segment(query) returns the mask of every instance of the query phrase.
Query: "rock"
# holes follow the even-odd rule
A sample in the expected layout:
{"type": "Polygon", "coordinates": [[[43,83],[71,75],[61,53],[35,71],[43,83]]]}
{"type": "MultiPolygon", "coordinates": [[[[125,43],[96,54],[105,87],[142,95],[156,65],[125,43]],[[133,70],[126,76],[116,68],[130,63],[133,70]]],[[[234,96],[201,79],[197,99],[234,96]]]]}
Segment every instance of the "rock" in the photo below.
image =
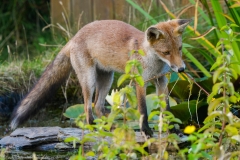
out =
{"type": "Polygon", "coordinates": [[[78,128],[60,128],[57,136],[59,140],[59,141],[63,141],[68,137],[77,137],[81,139],[82,136],[90,132],[88,131],[83,131],[82,129],[78,128]]]}
{"type": "MultiPolygon", "coordinates": [[[[50,157],[53,156],[55,157],[52,159],[66,159],[62,157],[67,157],[67,159],[72,155],[76,154],[78,150],[80,143],[76,144],[75,149],[72,142],[68,143],[64,143],[64,140],[69,137],[75,137],[81,140],[83,136],[89,133],[89,131],[85,131],[81,129],[77,128],[71,128],[49,127],[31,127],[27,128],[19,128],[12,133],[8,136],[1,139],[0,144],[2,147],[6,147],[7,152],[5,153],[9,157],[13,157],[15,156],[19,158],[12,158],[15,159],[21,159],[20,157],[25,157],[22,159],[32,158],[32,153],[35,152],[40,159],[46,155],[50,157]],[[70,151],[70,155],[66,154],[70,151]],[[41,153],[45,153],[42,156],[41,153]],[[57,153],[54,156],[53,153],[57,153]]],[[[149,153],[157,153],[159,149],[163,148],[174,153],[176,150],[172,145],[168,145],[166,138],[167,134],[161,134],[161,139],[152,143],[148,148],[149,153]],[[161,148],[158,147],[161,146],[161,148]]],[[[111,137],[96,137],[92,136],[93,142],[85,142],[83,146],[84,152],[91,151],[93,147],[97,142],[104,141],[111,145],[113,143],[111,137]]],[[[135,132],[136,142],[143,144],[146,140],[144,136],[139,132],[135,132]]],[[[158,133],[154,133],[153,137],[156,138],[158,137],[158,133]]],[[[87,157],[90,159],[97,159],[97,157],[87,157]]]]}
{"type": "Polygon", "coordinates": [[[31,127],[27,128],[19,128],[15,130],[15,131],[10,134],[11,137],[16,137],[23,136],[30,139],[34,139],[46,137],[51,136],[57,136],[57,135],[59,131],[60,127],[31,127]]]}
{"type": "MultiPolygon", "coordinates": [[[[79,128],[61,128],[59,131],[58,138],[60,141],[64,141],[66,138],[71,137],[75,137],[79,139],[80,141],[84,135],[88,133],[89,133],[89,131],[83,130],[79,128]]],[[[92,150],[93,145],[96,143],[93,142],[85,142],[83,146],[83,147],[85,151],[89,151],[92,150]]],[[[67,147],[59,144],[55,146],[57,149],[62,150],[66,147],[65,150],[68,150],[70,145],[73,149],[74,148],[72,143],[68,143],[67,147]]],[[[76,148],[78,148],[80,144],[78,143],[76,143],[76,148]]],[[[110,138],[105,138],[108,139],[110,138]]]]}
{"type": "Polygon", "coordinates": [[[4,147],[4,146],[8,146],[12,148],[28,148],[28,147],[37,145],[41,144],[45,144],[49,143],[58,142],[58,138],[57,137],[60,127],[31,127],[27,128],[19,128],[17,129],[12,133],[8,136],[5,137],[0,140],[0,145],[4,147]]]}
{"type": "Polygon", "coordinates": [[[74,149],[73,146],[65,143],[58,143],[54,146],[57,150],[64,151],[74,149]]]}

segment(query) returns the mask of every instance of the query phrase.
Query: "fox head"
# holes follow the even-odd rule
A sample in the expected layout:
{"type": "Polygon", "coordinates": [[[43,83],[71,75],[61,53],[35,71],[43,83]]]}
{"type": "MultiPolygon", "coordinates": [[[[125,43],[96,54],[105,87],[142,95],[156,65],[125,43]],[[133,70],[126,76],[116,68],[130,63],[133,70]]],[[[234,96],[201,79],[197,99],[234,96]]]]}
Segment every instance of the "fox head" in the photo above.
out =
{"type": "Polygon", "coordinates": [[[190,20],[186,19],[176,19],[171,21],[163,22],[159,23],[153,26],[149,27],[145,33],[146,38],[148,42],[148,49],[159,57],[163,62],[167,63],[172,70],[176,72],[183,72],[185,68],[185,65],[182,59],[182,34],[188,24],[189,24],[190,20]]]}

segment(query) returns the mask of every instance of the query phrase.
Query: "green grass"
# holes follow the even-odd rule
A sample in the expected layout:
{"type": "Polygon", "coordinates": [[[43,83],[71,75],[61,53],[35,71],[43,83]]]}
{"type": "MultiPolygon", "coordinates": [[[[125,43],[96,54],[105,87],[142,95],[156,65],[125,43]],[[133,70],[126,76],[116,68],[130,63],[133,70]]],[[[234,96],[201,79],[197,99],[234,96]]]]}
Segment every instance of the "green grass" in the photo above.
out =
{"type": "Polygon", "coordinates": [[[49,55],[45,54],[44,56],[37,56],[31,60],[13,58],[13,60],[6,60],[1,64],[0,71],[0,86],[1,86],[0,90],[0,94],[12,92],[18,91],[16,92],[28,91],[30,87],[34,84],[43,71],[45,67],[49,64],[52,58],[52,57],[49,53],[49,55]]]}

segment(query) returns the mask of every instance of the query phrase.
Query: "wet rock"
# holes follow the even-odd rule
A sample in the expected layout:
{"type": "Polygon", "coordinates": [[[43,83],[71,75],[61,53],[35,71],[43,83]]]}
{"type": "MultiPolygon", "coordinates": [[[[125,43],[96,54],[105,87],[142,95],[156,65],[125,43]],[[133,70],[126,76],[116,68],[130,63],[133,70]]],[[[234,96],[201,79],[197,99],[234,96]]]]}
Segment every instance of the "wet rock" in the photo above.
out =
{"type": "MultiPolygon", "coordinates": [[[[66,138],[71,137],[75,137],[79,139],[80,141],[84,135],[90,132],[88,131],[77,128],[62,128],[60,129],[59,130],[58,138],[60,141],[64,141],[66,138]]],[[[83,146],[83,147],[85,151],[89,151],[93,149],[92,148],[95,143],[93,142],[85,142],[83,146]]],[[[60,150],[66,150],[71,149],[68,147],[72,146],[70,147],[74,148],[72,143],[67,143],[67,145],[65,149],[64,146],[62,145],[57,144],[55,148],[56,148],[60,150]]],[[[80,144],[78,143],[76,143],[76,148],[78,148],[80,144]]],[[[106,138],[106,140],[110,139],[111,138],[106,138]]]]}
{"type": "Polygon", "coordinates": [[[57,137],[60,127],[31,127],[27,128],[19,128],[17,129],[8,136],[5,137],[0,140],[0,145],[4,147],[7,146],[13,148],[29,148],[29,147],[38,145],[42,144],[46,144],[55,142],[59,142],[58,141],[57,137]]]}
{"type": "MultiPolygon", "coordinates": [[[[12,159],[22,159],[18,157],[20,156],[25,158],[28,157],[31,159],[33,152],[35,152],[40,160],[45,156],[55,157],[52,159],[64,159],[68,159],[73,155],[77,154],[78,150],[80,144],[73,145],[73,142],[65,143],[64,140],[69,137],[75,137],[81,140],[83,136],[90,132],[77,128],[71,128],[49,127],[30,127],[28,128],[19,128],[9,135],[5,137],[0,140],[0,145],[6,148],[7,152],[6,151],[8,157],[18,156],[12,159]],[[62,155],[64,157],[58,157],[62,155]]],[[[173,147],[171,148],[166,142],[166,134],[161,134],[161,141],[157,141],[152,144],[148,146],[148,150],[150,153],[154,153],[158,152],[159,146],[161,146],[169,151],[175,152],[176,149],[173,147]]],[[[96,142],[99,142],[99,137],[93,137],[93,142],[84,142],[83,148],[85,152],[91,151],[96,142]]],[[[140,132],[135,132],[136,142],[140,143],[144,143],[146,139],[140,132]]],[[[113,143],[111,137],[101,137],[101,140],[103,140],[109,144],[113,143]]],[[[157,138],[158,134],[154,132],[154,137],[157,138]]],[[[97,159],[97,157],[92,157],[92,159],[97,159]]]]}
{"type": "Polygon", "coordinates": [[[60,127],[30,127],[26,128],[19,128],[15,130],[15,131],[10,134],[11,137],[16,137],[23,136],[27,138],[32,139],[44,138],[58,135],[58,134],[60,127]]]}

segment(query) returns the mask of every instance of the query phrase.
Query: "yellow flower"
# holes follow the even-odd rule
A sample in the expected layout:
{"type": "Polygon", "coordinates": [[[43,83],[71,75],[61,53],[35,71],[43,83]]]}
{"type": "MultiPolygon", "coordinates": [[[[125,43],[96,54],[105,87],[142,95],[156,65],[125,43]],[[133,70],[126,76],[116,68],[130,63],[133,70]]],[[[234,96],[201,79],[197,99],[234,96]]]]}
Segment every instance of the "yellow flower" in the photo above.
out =
{"type": "Polygon", "coordinates": [[[184,133],[189,134],[193,133],[196,129],[196,127],[192,125],[190,125],[186,127],[185,126],[184,133]]]}

